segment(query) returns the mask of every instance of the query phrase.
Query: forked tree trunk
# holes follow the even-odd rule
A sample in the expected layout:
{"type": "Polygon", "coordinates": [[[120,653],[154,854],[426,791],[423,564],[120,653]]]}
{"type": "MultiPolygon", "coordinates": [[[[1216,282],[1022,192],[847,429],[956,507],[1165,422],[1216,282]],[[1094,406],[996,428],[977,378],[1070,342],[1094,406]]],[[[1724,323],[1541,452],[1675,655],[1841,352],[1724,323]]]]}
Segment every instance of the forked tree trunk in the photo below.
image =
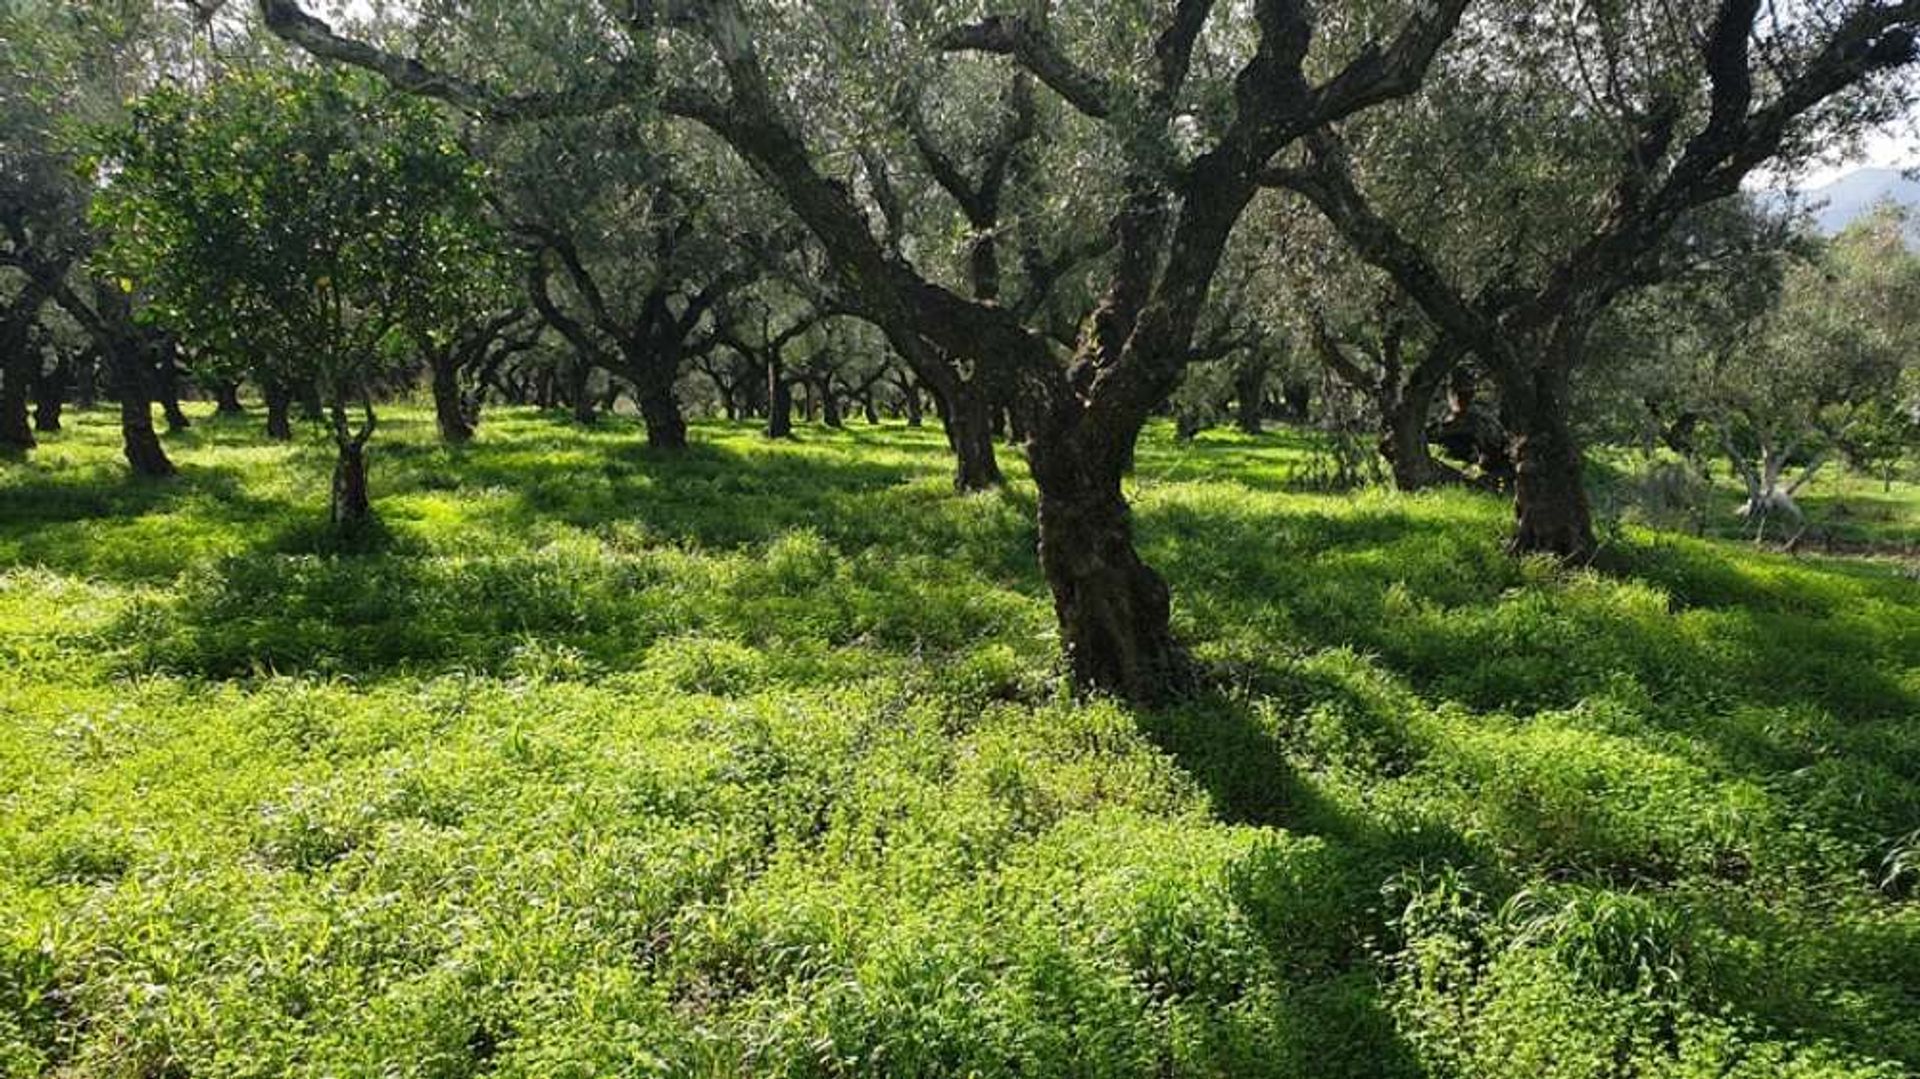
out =
{"type": "Polygon", "coordinates": [[[442,440],[450,444],[463,444],[469,442],[474,434],[459,387],[458,366],[453,355],[449,352],[434,352],[429,358],[432,394],[437,428],[442,440]]]}
{"type": "Polygon", "coordinates": [[[1169,589],[1160,575],[1140,559],[1134,547],[1129,507],[1120,491],[1120,461],[1099,465],[1067,450],[1052,440],[1036,441],[1031,458],[1038,487],[1039,556],[1053,599],[1066,657],[1075,686],[1118,695],[1139,704],[1162,700],[1179,689],[1186,679],[1186,662],[1171,633],[1169,589]]]}
{"type": "Polygon", "coordinates": [[[47,433],[59,432],[62,428],[61,421],[62,409],[70,373],[70,361],[63,360],[43,372],[34,382],[32,388],[34,399],[34,426],[36,431],[47,433]]]}
{"type": "Polygon", "coordinates": [[[239,397],[239,385],[237,381],[224,380],[215,384],[214,391],[216,403],[216,414],[224,416],[241,416],[245,414],[245,409],[239,397]]]}
{"type": "Polygon", "coordinates": [[[1546,371],[1524,377],[1524,382],[1507,385],[1507,401],[1515,425],[1511,433],[1512,455],[1516,465],[1515,498],[1516,531],[1508,547],[1518,554],[1550,554],[1568,562],[1585,563],[1598,553],[1590,507],[1584,486],[1582,453],[1570,428],[1566,377],[1546,371]]]}
{"type": "Polygon", "coordinates": [[[277,380],[268,379],[262,383],[262,392],[266,408],[266,435],[270,440],[284,442],[292,440],[291,409],[294,396],[285,384],[277,380]]]}

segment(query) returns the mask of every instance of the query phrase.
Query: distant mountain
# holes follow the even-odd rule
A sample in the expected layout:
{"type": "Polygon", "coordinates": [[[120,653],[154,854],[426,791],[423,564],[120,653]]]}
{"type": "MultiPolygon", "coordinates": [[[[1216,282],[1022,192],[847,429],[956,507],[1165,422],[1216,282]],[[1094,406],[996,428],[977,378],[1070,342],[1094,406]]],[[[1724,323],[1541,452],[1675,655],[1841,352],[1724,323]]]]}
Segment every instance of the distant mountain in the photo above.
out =
{"type": "Polygon", "coordinates": [[[1806,204],[1815,207],[1814,220],[1820,232],[1827,235],[1837,234],[1883,199],[1889,199],[1912,208],[1920,214],[1920,180],[1906,179],[1898,169],[1869,167],[1855,170],[1828,184],[1805,193],[1806,204]]]}

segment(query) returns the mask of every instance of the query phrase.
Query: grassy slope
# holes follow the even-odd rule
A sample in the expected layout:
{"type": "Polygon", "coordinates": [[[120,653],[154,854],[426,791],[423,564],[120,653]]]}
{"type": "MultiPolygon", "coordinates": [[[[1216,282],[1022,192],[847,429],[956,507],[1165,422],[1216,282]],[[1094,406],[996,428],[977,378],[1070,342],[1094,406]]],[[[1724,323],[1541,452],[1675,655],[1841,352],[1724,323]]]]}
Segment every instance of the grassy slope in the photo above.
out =
{"type": "Polygon", "coordinates": [[[320,446],[262,447],[247,427],[204,424],[173,443],[184,477],[158,487],[125,479],[103,414],[0,473],[0,1075],[782,1075],[1902,1075],[1920,1057],[1920,588],[1885,566],[1786,559],[1629,530],[1601,573],[1564,576],[1495,553],[1506,509],[1478,495],[1290,494],[1285,438],[1149,445],[1135,485],[1143,543],[1174,584],[1179,626],[1222,687],[1202,700],[1152,716],[1062,700],[1025,493],[953,497],[937,432],[851,430],[774,448],[745,430],[702,426],[684,459],[652,458],[624,423],[585,434],[521,412],[491,416],[474,447],[442,450],[417,413],[381,429],[373,479],[388,531],[370,552],[335,552],[316,528],[327,458],[320,446]]]}

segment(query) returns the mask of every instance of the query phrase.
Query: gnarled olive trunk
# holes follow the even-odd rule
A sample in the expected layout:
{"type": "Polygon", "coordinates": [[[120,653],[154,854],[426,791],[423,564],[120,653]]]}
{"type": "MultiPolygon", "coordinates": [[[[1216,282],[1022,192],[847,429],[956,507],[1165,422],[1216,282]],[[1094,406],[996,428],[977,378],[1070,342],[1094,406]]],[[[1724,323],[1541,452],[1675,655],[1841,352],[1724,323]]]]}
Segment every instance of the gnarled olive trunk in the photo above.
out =
{"type": "Polygon", "coordinates": [[[687,446],[687,426],[671,382],[667,380],[650,378],[636,386],[637,402],[645,424],[648,446],[655,449],[680,450],[687,446]]]}
{"type": "Polygon", "coordinates": [[[917,387],[908,386],[903,389],[902,397],[906,424],[910,427],[917,428],[923,426],[923,407],[917,387]]]}
{"type": "Polygon", "coordinates": [[[1052,593],[1066,659],[1076,686],[1144,703],[1165,699],[1185,682],[1187,663],[1170,630],[1170,593],[1162,577],[1139,557],[1134,547],[1130,511],[1121,491],[1121,461],[1101,462],[1072,449],[1064,440],[1036,439],[1030,457],[1039,489],[1038,516],[1040,562],[1052,593]]]}
{"type": "Polygon", "coordinates": [[[245,414],[245,409],[239,397],[239,383],[234,380],[223,380],[215,384],[214,391],[216,406],[216,414],[223,416],[241,416],[245,414]]]}
{"type": "Polygon", "coordinates": [[[1510,423],[1511,453],[1516,467],[1515,490],[1516,531],[1508,547],[1515,553],[1550,554],[1571,562],[1588,562],[1597,552],[1590,507],[1584,486],[1582,454],[1570,426],[1568,408],[1568,381],[1563,373],[1544,371],[1502,381],[1510,423]]]}
{"type": "Polygon", "coordinates": [[[962,492],[986,490],[1002,486],[1004,478],[997,464],[993,426],[993,410],[982,393],[956,380],[950,385],[936,390],[936,402],[942,410],[948,442],[956,457],[955,489],[962,492]]]}
{"type": "Polygon", "coordinates": [[[1433,457],[1427,433],[1427,422],[1440,386],[1439,380],[1423,378],[1417,373],[1401,389],[1396,399],[1382,402],[1384,428],[1379,449],[1388,462],[1396,490],[1411,492],[1435,486],[1465,483],[1466,476],[1433,457]]]}
{"type": "Polygon", "coordinates": [[[436,425],[441,439],[449,444],[461,444],[471,441],[475,431],[468,419],[459,384],[457,363],[450,351],[437,351],[429,356],[431,392],[435,410],[436,425]]]}

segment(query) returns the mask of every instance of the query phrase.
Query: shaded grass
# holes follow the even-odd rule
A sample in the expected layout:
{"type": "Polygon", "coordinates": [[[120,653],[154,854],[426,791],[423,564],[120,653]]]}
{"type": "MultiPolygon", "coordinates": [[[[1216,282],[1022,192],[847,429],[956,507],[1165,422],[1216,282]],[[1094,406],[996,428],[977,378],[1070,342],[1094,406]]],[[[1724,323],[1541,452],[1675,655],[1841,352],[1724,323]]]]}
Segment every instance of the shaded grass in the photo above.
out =
{"type": "Polygon", "coordinates": [[[700,424],[691,452],[657,456],[625,421],[586,431],[519,410],[490,415],[475,445],[445,449],[417,412],[384,422],[372,465],[381,532],[343,549],[322,530],[326,446],[258,444],[250,424],[203,422],[170,443],[184,475],[165,485],[125,481],[104,413],[0,471],[0,1072],[72,1075],[1343,1075],[1905,1074],[1920,1061],[1920,642],[1920,588],[1885,566],[1767,556],[1741,546],[1628,529],[1598,571],[1568,574],[1498,554],[1506,507],[1471,493],[1312,495],[1290,490],[1304,441],[1213,432],[1185,447],[1152,433],[1133,483],[1142,545],[1174,585],[1179,629],[1214,675],[1205,696],[1151,715],[1066,699],[1020,469],[1009,493],[954,497],[939,431],[852,428],[770,446],[744,427],[700,424]]]}

